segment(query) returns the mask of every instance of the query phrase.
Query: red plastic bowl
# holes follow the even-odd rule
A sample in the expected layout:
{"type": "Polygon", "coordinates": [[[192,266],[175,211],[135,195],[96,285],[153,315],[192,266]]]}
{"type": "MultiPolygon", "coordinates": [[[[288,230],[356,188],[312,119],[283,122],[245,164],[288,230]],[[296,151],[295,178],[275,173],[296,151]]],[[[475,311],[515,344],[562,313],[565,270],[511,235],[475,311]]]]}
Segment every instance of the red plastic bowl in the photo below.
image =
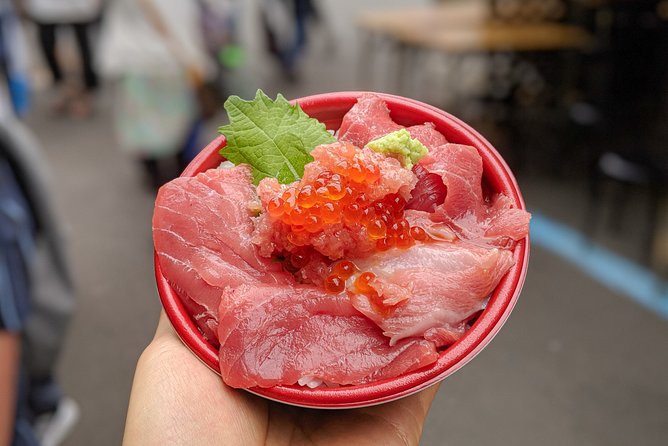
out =
{"type": "MultiPolygon", "coordinates": [[[[247,389],[253,393],[269,399],[293,405],[314,408],[356,408],[392,401],[417,392],[444,379],[465,365],[489,343],[508,318],[518,298],[525,279],[529,256],[529,237],[516,243],[513,253],[515,264],[496,288],[486,308],[473,325],[457,343],[440,353],[439,359],[428,367],[394,378],[364,385],[311,389],[297,385],[247,389]]],[[[470,145],[476,148],[482,157],[484,169],[483,182],[493,192],[501,192],[510,198],[516,207],[526,209],[517,183],[509,168],[497,151],[478,133],[460,120],[445,112],[434,107],[417,101],[393,95],[379,94],[386,101],[395,122],[407,126],[431,121],[450,142],[470,145]]],[[[165,311],[175,330],[187,347],[212,370],[220,374],[217,350],[205,340],[184,307],[179,297],[163,276],[156,255],[155,262],[155,272],[159,294],[165,311]]],[[[338,129],[343,116],[355,103],[362,92],[338,92],[310,96],[296,100],[307,114],[325,124],[328,129],[338,129]]],[[[222,159],[218,152],[225,144],[225,138],[221,136],[211,142],[185,169],[182,176],[191,176],[219,165],[222,159]]]]}

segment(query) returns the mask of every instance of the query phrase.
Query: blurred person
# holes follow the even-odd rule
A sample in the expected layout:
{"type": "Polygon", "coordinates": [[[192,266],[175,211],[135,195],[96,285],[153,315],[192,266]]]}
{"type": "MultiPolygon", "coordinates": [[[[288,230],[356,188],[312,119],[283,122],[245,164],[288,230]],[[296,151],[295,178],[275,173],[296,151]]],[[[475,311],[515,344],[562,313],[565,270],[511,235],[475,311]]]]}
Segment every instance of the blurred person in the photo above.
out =
{"type": "Polygon", "coordinates": [[[200,10],[200,22],[206,48],[211,59],[216,62],[215,82],[218,90],[218,97],[211,99],[216,101],[217,112],[220,108],[221,98],[224,94],[235,94],[243,97],[254,94],[255,90],[250,91],[253,75],[248,70],[246,64],[246,53],[240,42],[240,17],[242,13],[242,0],[197,0],[200,10]]]}
{"type": "Polygon", "coordinates": [[[176,159],[181,168],[188,162],[187,155],[191,146],[197,143],[197,134],[200,122],[200,112],[197,94],[199,89],[212,73],[212,64],[207,54],[200,24],[199,5],[191,0],[118,0],[111,4],[102,28],[100,55],[100,65],[103,73],[114,81],[114,118],[117,135],[121,148],[138,158],[153,186],[158,186],[167,179],[161,172],[165,160],[170,161],[176,159]]]}
{"type": "Polygon", "coordinates": [[[59,444],[78,420],[78,406],[74,401],[64,395],[56,381],[54,372],[69,321],[74,310],[74,296],[71,278],[65,258],[60,226],[51,206],[46,178],[44,158],[28,130],[16,120],[11,109],[6,89],[0,86],[0,396],[0,445],[29,446],[35,445],[52,446],[59,444]]]}
{"type": "Polygon", "coordinates": [[[61,96],[54,105],[55,112],[66,112],[75,117],[87,117],[92,111],[91,95],[98,88],[98,77],[94,68],[90,34],[91,26],[101,18],[102,0],[18,0],[21,4],[26,14],[37,24],[40,46],[55,84],[61,89],[61,96]],[[79,52],[82,72],[81,86],[70,88],[64,84],[65,78],[62,65],[57,56],[57,37],[59,28],[69,27],[73,30],[79,52]]]}
{"type": "Polygon", "coordinates": [[[307,23],[309,19],[318,20],[319,15],[313,0],[263,0],[261,12],[262,24],[264,29],[268,50],[278,61],[286,78],[293,81],[297,79],[297,64],[307,44],[307,23]]]}
{"type": "Polygon", "coordinates": [[[23,197],[17,193],[18,187],[5,160],[0,159],[0,259],[2,266],[0,270],[0,341],[0,394],[4,395],[0,400],[0,445],[9,445],[15,436],[20,436],[23,429],[27,431],[23,436],[31,436],[24,440],[27,444],[37,441],[32,439],[32,431],[29,421],[24,428],[23,403],[26,398],[20,389],[21,375],[21,331],[28,307],[27,287],[28,283],[25,259],[30,253],[25,251],[31,249],[26,245],[32,243],[28,219],[23,197]],[[11,284],[7,278],[12,278],[11,284]]]}
{"type": "Polygon", "coordinates": [[[22,117],[28,112],[30,101],[29,60],[28,44],[24,30],[15,10],[13,0],[0,0],[0,75],[5,81],[10,103],[16,115],[22,117]]]}
{"type": "Polygon", "coordinates": [[[241,6],[240,0],[196,0],[199,6],[200,24],[202,30],[205,47],[211,57],[215,59],[220,66],[233,68],[240,63],[243,51],[238,44],[239,38],[239,18],[241,6]]]}
{"type": "Polygon", "coordinates": [[[418,446],[426,416],[439,387],[434,385],[420,392],[395,401],[371,407],[349,410],[319,410],[298,408],[266,400],[239,389],[231,388],[189,351],[176,335],[163,312],[154,338],[139,359],[132,387],[123,444],[129,446],[160,445],[164,444],[203,445],[228,444],[250,446],[270,444],[351,445],[418,446]]]}

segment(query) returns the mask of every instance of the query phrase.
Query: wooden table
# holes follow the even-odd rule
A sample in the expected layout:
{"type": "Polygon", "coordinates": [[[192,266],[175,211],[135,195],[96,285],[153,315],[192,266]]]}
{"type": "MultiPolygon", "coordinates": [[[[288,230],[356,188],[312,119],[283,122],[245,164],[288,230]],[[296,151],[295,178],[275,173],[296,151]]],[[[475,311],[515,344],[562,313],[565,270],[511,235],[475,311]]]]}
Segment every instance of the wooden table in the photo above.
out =
{"type": "MultiPolygon", "coordinates": [[[[423,50],[433,51],[450,56],[461,56],[469,54],[491,54],[501,52],[513,53],[528,52],[551,52],[567,50],[582,50],[592,44],[593,39],[585,30],[573,25],[551,22],[532,23],[520,24],[495,21],[491,16],[488,2],[484,0],[464,0],[449,2],[432,6],[379,11],[367,11],[359,15],[357,22],[360,30],[371,36],[378,36],[395,46],[399,53],[398,67],[394,70],[396,77],[397,89],[401,89],[402,79],[408,66],[413,65],[409,58],[418,51],[423,50]]],[[[365,70],[374,51],[369,49],[361,54],[360,70],[365,70]]],[[[368,73],[361,71],[361,76],[368,73]]]]}
{"type": "Polygon", "coordinates": [[[488,3],[483,0],[463,0],[449,2],[429,7],[425,7],[363,12],[358,18],[357,23],[362,31],[378,34],[404,44],[447,52],[520,51],[552,51],[562,49],[584,48],[591,43],[591,38],[587,31],[577,26],[552,22],[534,23],[509,23],[496,21],[491,17],[488,3]]]}
{"type": "Polygon", "coordinates": [[[584,30],[576,26],[556,23],[528,24],[507,24],[488,21],[482,23],[424,31],[418,28],[413,30],[394,31],[391,36],[400,43],[417,47],[451,53],[496,52],[502,51],[513,52],[530,52],[584,49],[591,43],[591,36],[584,30]]]}
{"type": "Polygon", "coordinates": [[[389,36],[408,34],[413,30],[429,31],[454,26],[458,26],[481,23],[489,19],[490,12],[486,2],[478,0],[466,0],[425,7],[394,9],[378,11],[364,11],[357,17],[357,24],[360,29],[369,32],[381,34],[389,36]]]}

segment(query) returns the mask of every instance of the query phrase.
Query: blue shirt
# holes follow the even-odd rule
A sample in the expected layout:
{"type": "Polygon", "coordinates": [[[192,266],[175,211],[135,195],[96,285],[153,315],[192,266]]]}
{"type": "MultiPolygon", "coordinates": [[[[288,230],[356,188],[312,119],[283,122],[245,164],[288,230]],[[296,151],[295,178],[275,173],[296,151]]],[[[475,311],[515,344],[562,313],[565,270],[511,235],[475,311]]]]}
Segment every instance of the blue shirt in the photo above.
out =
{"type": "Polygon", "coordinates": [[[30,280],[29,267],[34,248],[34,224],[32,220],[29,206],[26,200],[10,165],[5,159],[0,158],[0,330],[16,332],[21,330],[30,311],[30,280]]]}

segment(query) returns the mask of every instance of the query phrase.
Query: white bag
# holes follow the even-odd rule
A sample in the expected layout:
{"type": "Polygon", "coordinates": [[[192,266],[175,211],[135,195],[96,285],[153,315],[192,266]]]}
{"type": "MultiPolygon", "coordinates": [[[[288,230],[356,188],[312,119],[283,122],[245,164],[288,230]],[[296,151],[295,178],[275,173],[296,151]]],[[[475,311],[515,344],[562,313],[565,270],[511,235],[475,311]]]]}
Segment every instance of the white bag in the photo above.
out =
{"type": "Polygon", "coordinates": [[[116,85],[114,114],[114,118],[118,140],[124,150],[136,155],[154,158],[173,156],[180,152],[197,116],[197,105],[191,85],[185,76],[129,74],[121,78],[116,85]]]}

